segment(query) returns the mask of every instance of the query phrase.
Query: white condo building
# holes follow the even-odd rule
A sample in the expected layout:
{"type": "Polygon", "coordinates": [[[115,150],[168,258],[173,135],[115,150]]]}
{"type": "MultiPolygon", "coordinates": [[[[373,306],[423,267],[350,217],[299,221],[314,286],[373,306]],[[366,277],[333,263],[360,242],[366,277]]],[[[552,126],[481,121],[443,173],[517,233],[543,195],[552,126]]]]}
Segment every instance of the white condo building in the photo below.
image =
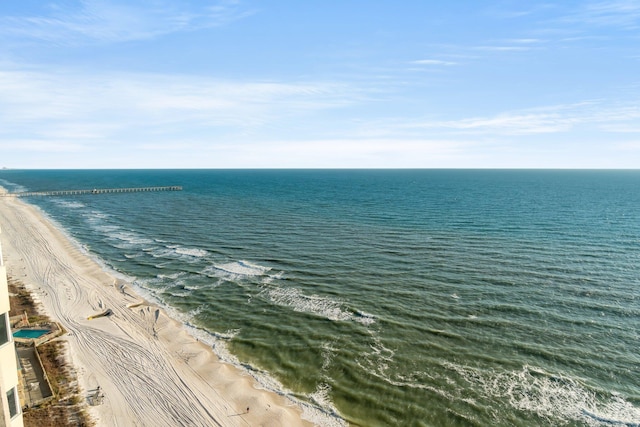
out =
{"type": "Polygon", "coordinates": [[[1,244],[0,246],[0,403],[0,426],[15,427],[23,427],[23,420],[21,408],[18,395],[18,375],[16,353],[9,320],[9,297],[7,281],[6,268],[3,261],[1,244]]]}

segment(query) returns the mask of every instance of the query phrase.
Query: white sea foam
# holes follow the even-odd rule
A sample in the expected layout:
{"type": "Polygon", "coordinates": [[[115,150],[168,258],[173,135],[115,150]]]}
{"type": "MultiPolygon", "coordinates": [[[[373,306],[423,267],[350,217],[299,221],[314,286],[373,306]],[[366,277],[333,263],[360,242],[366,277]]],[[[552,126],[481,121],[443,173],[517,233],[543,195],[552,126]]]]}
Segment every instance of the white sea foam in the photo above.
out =
{"type": "MultiPolygon", "coordinates": [[[[394,386],[404,388],[409,388],[427,390],[433,393],[441,396],[448,400],[456,400],[456,397],[448,390],[434,386],[429,382],[419,382],[410,376],[396,375],[395,380],[385,374],[378,371],[373,371],[367,370],[384,381],[394,386]]],[[[475,404],[471,399],[463,398],[459,400],[466,401],[471,404],[475,404]]],[[[359,368],[366,369],[365,365],[358,363],[359,368]]],[[[453,389],[454,384],[450,383],[453,389]]]]}
{"type": "Polygon", "coordinates": [[[369,345],[371,352],[362,352],[357,363],[362,367],[364,371],[370,372],[390,383],[394,383],[389,377],[389,369],[393,364],[395,354],[395,350],[390,349],[384,345],[379,335],[373,331],[369,331],[372,338],[372,342],[369,345]]]}
{"type": "Polygon", "coordinates": [[[361,311],[356,311],[353,320],[366,326],[372,325],[376,322],[376,318],[374,315],[361,311]]]}
{"type": "Polygon", "coordinates": [[[203,273],[207,275],[213,275],[218,278],[220,274],[235,277],[237,278],[261,276],[267,273],[271,268],[252,263],[247,261],[242,260],[240,261],[221,264],[215,264],[207,268],[203,273]]]}
{"type": "Polygon", "coordinates": [[[102,232],[109,235],[112,232],[120,229],[119,227],[114,225],[106,224],[106,220],[111,216],[102,212],[93,210],[94,211],[85,211],[81,213],[81,216],[85,218],[90,227],[97,231],[102,232]]]}
{"type": "Polygon", "coordinates": [[[562,375],[552,375],[539,368],[526,366],[519,371],[483,371],[446,362],[445,366],[459,374],[464,380],[481,389],[485,395],[505,401],[516,409],[533,413],[551,423],[562,423],[583,422],[590,426],[614,425],[631,426],[640,426],[640,409],[616,394],[597,392],[589,388],[578,379],[562,375]]]}
{"type": "MultiPolygon", "coordinates": [[[[277,305],[293,309],[294,311],[307,313],[326,318],[333,321],[353,321],[368,326],[376,322],[375,316],[361,311],[357,311],[353,312],[344,307],[344,302],[327,297],[315,295],[307,295],[297,288],[289,288],[274,286],[265,286],[261,294],[266,296],[271,302],[277,305]]],[[[268,285],[273,281],[272,280],[262,282],[268,285]]]]}
{"type": "Polygon", "coordinates": [[[327,385],[321,386],[309,398],[317,404],[311,404],[301,400],[288,390],[277,380],[266,372],[242,362],[228,350],[227,342],[240,332],[239,330],[229,331],[223,334],[212,334],[188,324],[187,329],[191,335],[210,346],[221,361],[231,364],[253,377],[261,387],[276,393],[297,404],[302,408],[303,418],[317,425],[327,427],[346,427],[347,423],[339,415],[329,399],[327,385]]]}
{"type": "Polygon", "coordinates": [[[191,257],[203,257],[207,255],[208,253],[206,250],[195,248],[178,247],[174,249],[176,253],[181,255],[185,255],[191,257]]]}
{"type": "Polygon", "coordinates": [[[353,314],[342,307],[342,303],[327,297],[322,297],[314,295],[309,296],[304,294],[300,289],[293,288],[267,287],[264,291],[272,303],[278,305],[292,308],[295,311],[309,313],[335,321],[347,321],[352,320],[353,314]]]}
{"type": "Polygon", "coordinates": [[[322,353],[323,363],[322,367],[323,371],[327,371],[329,368],[335,356],[335,349],[332,345],[331,343],[325,342],[322,345],[322,353]]]}
{"type": "Polygon", "coordinates": [[[186,273],[184,272],[174,272],[176,273],[168,274],[161,274],[161,273],[156,275],[156,278],[161,279],[167,279],[174,280],[180,277],[182,277],[186,275],[186,273]]]}
{"type": "Polygon", "coordinates": [[[95,210],[91,210],[88,214],[83,215],[90,219],[99,220],[106,219],[112,216],[108,214],[100,211],[95,210]]]}
{"type": "Polygon", "coordinates": [[[339,416],[335,407],[330,397],[330,394],[332,389],[330,385],[326,383],[319,383],[317,386],[315,391],[308,396],[316,406],[312,406],[304,403],[301,404],[303,411],[303,418],[310,420],[316,425],[331,427],[346,427],[347,423],[339,416]]]}
{"type": "Polygon", "coordinates": [[[112,233],[119,230],[121,228],[115,225],[99,224],[101,225],[94,225],[93,227],[95,230],[108,235],[111,236],[112,233]]]}
{"type": "Polygon", "coordinates": [[[174,297],[179,298],[186,298],[190,296],[191,292],[185,288],[186,289],[178,290],[169,290],[164,293],[166,293],[174,297]]]}
{"type": "Polygon", "coordinates": [[[53,199],[54,203],[55,203],[63,207],[73,209],[77,209],[85,207],[86,205],[80,202],[76,201],[70,201],[59,199],[53,199]]]}
{"type": "Polygon", "coordinates": [[[310,394],[309,398],[310,397],[314,403],[323,408],[332,408],[333,404],[330,398],[330,393],[332,389],[330,385],[326,383],[319,383],[316,388],[314,392],[310,394]]]}
{"type": "Polygon", "coordinates": [[[169,249],[164,247],[162,248],[153,247],[155,248],[152,248],[148,251],[151,255],[152,257],[157,258],[174,259],[178,257],[174,249],[169,249]]]}
{"type": "Polygon", "coordinates": [[[281,280],[284,276],[284,271],[280,271],[280,272],[273,274],[271,274],[264,278],[262,282],[264,284],[270,284],[274,281],[277,280],[281,280]]]}
{"type": "Polygon", "coordinates": [[[148,245],[154,242],[150,239],[140,236],[135,233],[123,230],[119,230],[114,232],[110,233],[110,237],[117,240],[122,241],[123,245],[127,246],[131,248],[142,245],[148,245]]]}
{"type": "Polygon", "coordinates": [[[192,319],[198,316],[206,307],[206,306],[207,305],[203,304],[201,305],[200,305],[194,309],[190,310],[187,314],[188,318],[192,319]]]}
{"type": "Polygon", "coordinates": [[[9,188],[13,187],[14,188],[10,191],[15,193],[20,192],[24,192],[29,191],[27,187],[13,183],[4,179],[0,179],[0,183],[6,188],[9,187],[9,188]]]}

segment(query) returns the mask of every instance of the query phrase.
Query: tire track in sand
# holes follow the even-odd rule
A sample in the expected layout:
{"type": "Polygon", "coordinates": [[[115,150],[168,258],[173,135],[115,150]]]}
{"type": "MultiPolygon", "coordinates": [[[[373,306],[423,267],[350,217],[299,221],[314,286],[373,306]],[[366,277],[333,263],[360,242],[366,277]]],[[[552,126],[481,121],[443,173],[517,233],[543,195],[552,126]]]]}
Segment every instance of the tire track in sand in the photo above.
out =
{"type": "Polygon", "coordinates": [[[77,348],[72,353],[80,356],[80,368],[98,380],[105,395],[105,406],[109,405],[109,412],[97,407],[101,424],[130,426],[214,426],[249,425],[242,417],[230,417],[236,410],[231,402],[227,402],[207,383],[187,386],[174,363],[175,358],[149,334],[157,328],[157,315],[152,326],[142,315],[125,307],[122,296],[111,285],[113,279],[94,265],[89,264],[77,248],[48,223],[36,223],[22,215],[20,209],[3,209],[5,216],[0,218],[3,228],[3,233],[12,237],[11,253],[25,263],[30,275],[27,285],[36,295],[47,310],[69,333],[67,338],[71,346],[77,348]],[[87,317],[101,308],[113,309],[113,316],[88,321],[87,317]],[[215,418],[214,414],[228,413],[226,418],[215,418]],[[52,241],[47,237],[52,234],[57,237],[52,241]],[[209,393],[215,395],[215,402],[209,397],[209,393]],[[60,257],[63,252],[72,257],[60,257]],[[27,227],[18,224],[32,224],[27,227]]]}

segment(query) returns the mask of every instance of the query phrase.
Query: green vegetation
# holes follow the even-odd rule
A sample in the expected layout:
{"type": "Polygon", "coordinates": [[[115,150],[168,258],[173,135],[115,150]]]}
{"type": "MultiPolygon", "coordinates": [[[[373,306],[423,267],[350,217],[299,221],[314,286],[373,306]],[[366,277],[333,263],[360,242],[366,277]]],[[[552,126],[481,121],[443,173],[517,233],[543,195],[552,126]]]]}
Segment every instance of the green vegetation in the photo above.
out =
{"type": "MultiPolygon", "coordinates": [[[[39,346],[38,351],[44,368],[52,388],[55,398],[47,403],[37,407],[25,409],[23,415],[25,427],[90,427],[95,424],[90,419],[85,409],[85,405],[75,380],[75,376],[64,356],[64,348],[67,344],[63,341],[53,341],[39,346]]],[[[50,321],[48,317],[38,313],[33,299],[22,283],[12,278],[8,278],[10,296],[11,316],[27,313],[30,323],[50,321]]]]}

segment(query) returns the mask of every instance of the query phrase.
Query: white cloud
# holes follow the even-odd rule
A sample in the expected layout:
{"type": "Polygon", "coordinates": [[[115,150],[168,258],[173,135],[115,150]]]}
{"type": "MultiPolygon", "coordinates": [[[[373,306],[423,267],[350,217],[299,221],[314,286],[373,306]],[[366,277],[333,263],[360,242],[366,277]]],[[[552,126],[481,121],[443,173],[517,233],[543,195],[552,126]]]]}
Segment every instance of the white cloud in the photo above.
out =
{"type": "Polygon", "coordinates": [[[615,0],[611,1],[601,1],[588,3],[584,8],[576,17],[584,22],[595,25],[602,26],[611,26],[630,30],[639,28],[640,16],[640,1],[636,0],[615,0]]]}
{"type": "Polygon", "coordinates": [[[491,51],[495,52],[512,51],[527,51],[533,48],[526,46],[517,46],[497,45],[487,45],[483,46],[478,46],[473,49],[484,51],[491,51]]]}
{"type": "Polygon", "coordinates": [[[545,42],[546,41],[541,39],[535,38],[521,38],[517,39],[512,39],[509,41],[513,43],[526,44],[536,44],[545,42]]]}
{"type": "Polygon", "coordinates": [[[438,65],[449,66],[458,64],[456,62],[440,60],[432,59],[421,59],[423,60],[418,60],[410,62],[413,64],[422,65],[438,65]]]}
{"type": "MultiPolygon", "coordinates": [[[[607,123],[602,126],[602,129],[609,132],[620,133],[640,133],[640,125],[633,123],[620,123],[622,124],[614,123],[607,123]]],[[[640,120],[639,116],[637,120],[640,120]]]]}
{"type": "Polygon", "coordinates": [[[616,147],[618,150],[627,151],[631,151],[640,153],[640,141],[627,141],[629,142],[625,142],[617,144],[616,147]]]}
{"type": "Polygon", "coordinates": [[[211,158],[220,166],[241,167],[311,168],[324,167],[398,168],[403,167],[441,167],[454,165],[457,159],[468,157],[464,152],[466,147],[473,144],[465,141],[390,138],[364,139],[335,138],[335,139],[299,140],[280,140],[258,141],[242,144],[229,143],[215,147],[215,156],[211,158]]]}
{"type": "Polygon", "coordinates": [[[638,129],[636,124],[640,119],[640,109],[633,104],[629,105],[607,105],[593,100],[579,103],[564,105],[556,105],[502,113],[485,117],[473,117],[441,121],[420,121],[406,122],[400,126],[406,129],[428,129],[469,133],[501,135],[527,135],[568,132],[580,127],[588,128],[604,132],[633,132],[638,129]]]}
{"type": "Polygon", "coordinates": [[[67,139],[42,138],[38,139],[20,138],[15,140],[2,138],[0,141],[0,149],[6,154],[10,152],[14,152],[51,153],[74,153],[87,151],[86,145],[75,142],[71,142],[67,139]]]}
{"type": "Polygon", "coordinates": [[[51,148],[77,150],[76,143],[90,150],[104,143],[129,143],[136,138],[188,138],[193,133],[198,133],[210,139],[222,133],[240,135],[248,130],[272,126],[326,109],[342,108],[358,98],[357,93],[344,85],[329,83],[315,83],[241,82],[192,76],[133,73],[84,75],[62,71],[14,70],[0,71],[0,137],[12,141],[25,140],[26,144],[15,144],[16,148],[30,149],[38,144],[33,141],[43,141],[43,149],[49,149],[44,141],[51,141],[51,148]],[[60,144],[63,139],[69,144],[60,144]]]}
{"type": "Polygon", "coordinates": [[[568,130],[577,122],[577,118],[566,117],[556,114],[519,114],[505,113],[493,117],[483,118],[471,118],[454,121],[441,122],[437,124],[440,127],[463,130],[477,130],[486,131],[494,133],[505,133],[515,135],[543,133],[554,133],[568,130]]]}
{"type": "Polygon", "coordinates": [[[252,13],[239,7],[237,3],[232,1],[220,1],[214,6],[199,5],[194,7],[184,2],[169,0],[132,2],[128,1],[82,0],[74,7],[69,3],[65,3],[63,7],[51,8],[51,13],[37,16],[6,16],[0,19],[0,34],[16,36],[22,39],[35,39],[58,43],[77,44],[96,42],[116,42],[145,39],[180,31],[188,31],[222,25],[244,17],[252,13]]]}

